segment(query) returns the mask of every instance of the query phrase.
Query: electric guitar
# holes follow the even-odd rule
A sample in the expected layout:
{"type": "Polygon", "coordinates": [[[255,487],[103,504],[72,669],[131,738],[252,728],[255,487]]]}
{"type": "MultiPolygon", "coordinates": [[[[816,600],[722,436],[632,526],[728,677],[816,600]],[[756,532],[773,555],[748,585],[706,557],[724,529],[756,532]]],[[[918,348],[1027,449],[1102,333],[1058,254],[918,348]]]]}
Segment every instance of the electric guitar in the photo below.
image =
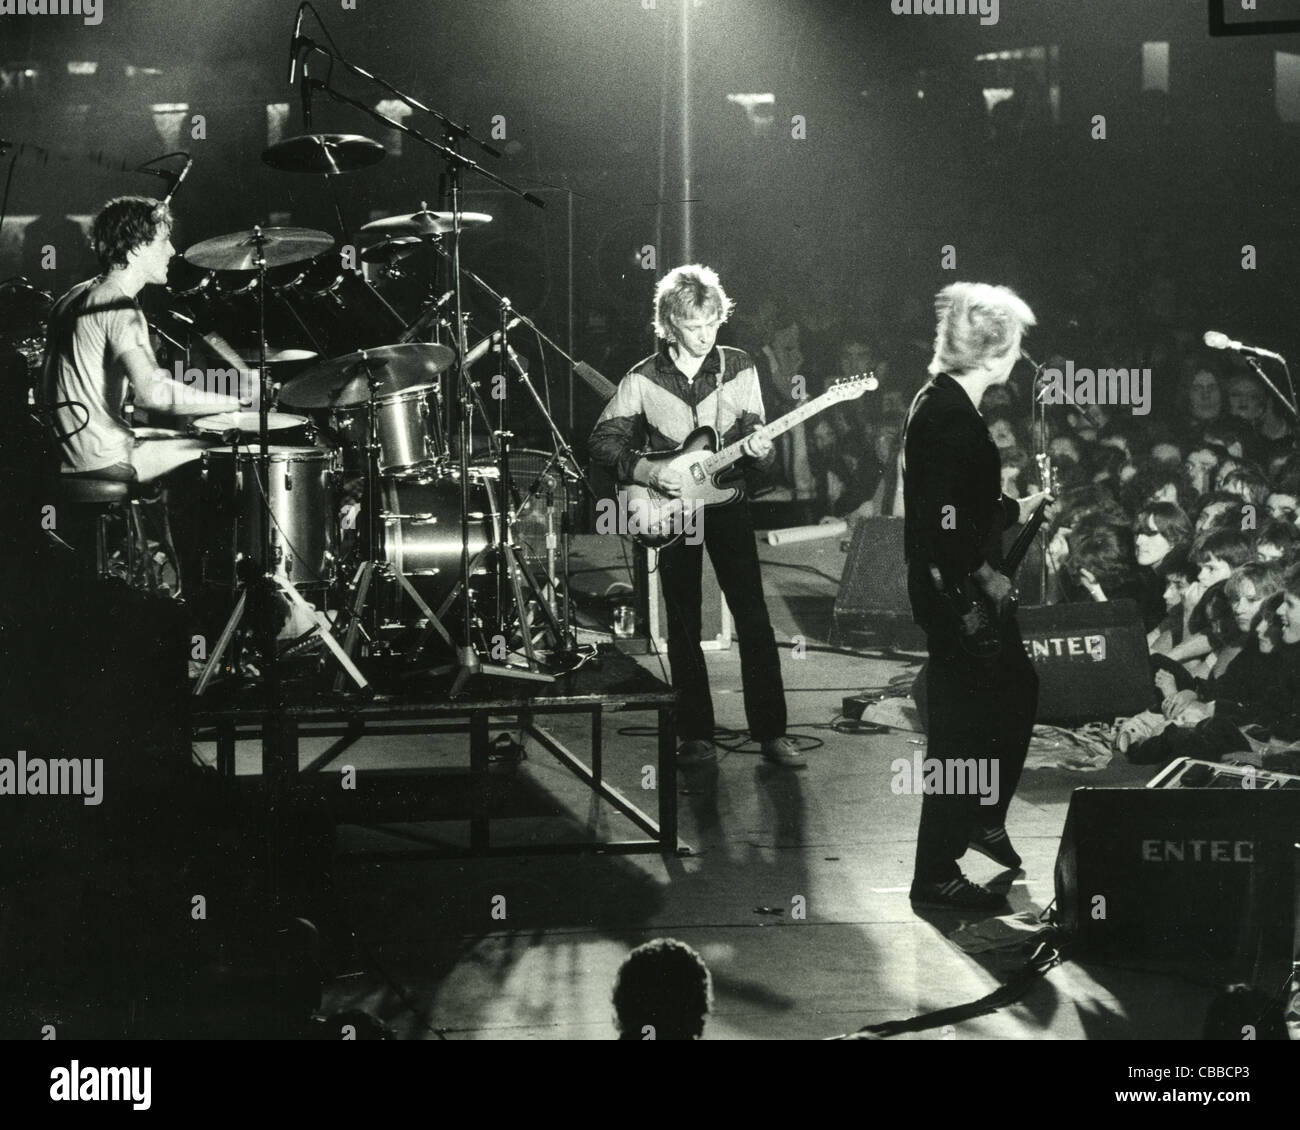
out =
{"type": "MultiPolygon", "coordinates": [[[[990,659],[1001,651],[1003,622],[1015,612],[1018,603],[1012,596],[1001,614],[995,604],[975,581],[967,576],[955,592],[945,587],[938,569],[930,565],[931,578],[950,609],[956,624],[959,643],[965,653],[975,658],[990,659]]],[[[1013,580],[1025,555],[1045,520],[1049,499],[1044,499],[1025,523],[1006,553],[1000,572],[1013,580]]],[[[1041,453],[1036,459],[1044,490],[1053,496],[1056,492],[1053,470],[1049,456],[1041,453]]]]}
{"type": "MultiPolygon", "coordinates": [[[[618,489],[627,518],[627,533],[647,548],[661,548],[676,541],[701,518],[700,508],[731,503],[742,493],[739,487],[719,487],[716,478],[745,455],[743,439],[718,450],[719,439],[713,426],[704,425],[694,430],[675,450],[644,455],[659,471],[678,470],[683,484],[680,497],[671,497],[651,487],[638,484],[620,484],[618,489]]],[[[879,386],[873,372],[839,379],[826,392],[752,432],[774,438],[836,403],[855,399],[879,386]]]]}

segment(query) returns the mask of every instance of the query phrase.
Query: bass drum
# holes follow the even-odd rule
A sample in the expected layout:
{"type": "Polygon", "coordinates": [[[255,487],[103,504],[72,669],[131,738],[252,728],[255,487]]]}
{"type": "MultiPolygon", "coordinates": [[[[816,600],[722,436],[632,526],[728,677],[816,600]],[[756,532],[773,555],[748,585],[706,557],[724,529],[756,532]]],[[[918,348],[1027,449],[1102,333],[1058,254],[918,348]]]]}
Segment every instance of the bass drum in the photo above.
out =
{"type": "MultiPolygon", "coordinates": [[[[516,510],[515,540],[528,564],[545,564],[548,556],[548,537],[554,534],[558,544],[566,512],[570,519],[569,530],[576,528],[578,497],[549,452],[525,448],[511,448],[509,455],[513,491],[509,499],[502,498],[501,507],[516,510]]],[[[476,456],[474,462],[477,467],[493,467],[489,457],[476,456]]]]}
{"type": "MultiPolygon", "coordinates": [[[[377,558],[406,575],[416,590],[436,613],[460,580],[462,546],[460,481],[456,474],[428,479],[385,479],[382,488],[382,504],[378,533],[382,544],[377,558]]],[[[474,468],[470,473],[469,549],[471,577],[491,574],[495,562],[488,549],[495,542],[499,525],[494,482],[474,468]]]]}

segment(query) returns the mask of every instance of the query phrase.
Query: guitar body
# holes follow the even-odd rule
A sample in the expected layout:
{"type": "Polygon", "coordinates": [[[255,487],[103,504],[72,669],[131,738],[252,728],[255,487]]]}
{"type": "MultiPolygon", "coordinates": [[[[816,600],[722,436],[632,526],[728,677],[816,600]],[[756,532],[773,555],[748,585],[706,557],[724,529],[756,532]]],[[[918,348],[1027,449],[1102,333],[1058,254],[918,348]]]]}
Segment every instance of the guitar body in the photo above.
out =
{"type": "Polygon", "coordinates": [[[661,548],[678,540],[684,533],[692,509],[697,520],[699,507],[721,505],[735,501],[742,494],[739,488],[722,488],[717,485],[716,476],[703,466],[704,461],[718,450],[718,439],[712,426],[701,426],[691,433],[678,448],[672,451],[649,454],[644,456],[662,472],[671,469],[678,471],[684,484],[680,498],[672,498],[648,486],[633,483],[619,488],[626,497],[625,504],[629,518],[629,530],[639,543],[650,548],[661,548]]]}
{"type": "MultiPolygon", "coordinates": [[[[931,567],[931,576],[955,619],[960,646],[966,654],[978,659],[991,659],[1001,652],[1004,624],[1017,610],[1016,600],[1012,598],[1002,614],[975,582],[966,577],[959,591],[953,592],[946,589],[937,569],[931,567]]],[[[1047,506],[1046,502],[1040,504],[1020,531],[1008,552],[1000,571],[1013,581],[1025,554],[1044,522],[1047,506]]],[[[1049,457],[1040,454],[1037,459],[1041,479],[1049,493],[1055,493],[1054,474],[1049,457]]]]}

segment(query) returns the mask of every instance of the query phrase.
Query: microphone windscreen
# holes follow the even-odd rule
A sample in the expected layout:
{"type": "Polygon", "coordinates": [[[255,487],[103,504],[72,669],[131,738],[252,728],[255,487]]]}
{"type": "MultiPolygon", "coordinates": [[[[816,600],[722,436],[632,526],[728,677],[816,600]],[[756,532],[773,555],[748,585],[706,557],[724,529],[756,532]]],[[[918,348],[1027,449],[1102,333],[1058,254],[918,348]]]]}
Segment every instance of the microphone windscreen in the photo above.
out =
{"type": "Polygon", "coordinates": [[[574,368],[575,373],[601,398],[603,402],[612,399],[616,391],[616,386],[586,362],[578,362],[574,368]]]}

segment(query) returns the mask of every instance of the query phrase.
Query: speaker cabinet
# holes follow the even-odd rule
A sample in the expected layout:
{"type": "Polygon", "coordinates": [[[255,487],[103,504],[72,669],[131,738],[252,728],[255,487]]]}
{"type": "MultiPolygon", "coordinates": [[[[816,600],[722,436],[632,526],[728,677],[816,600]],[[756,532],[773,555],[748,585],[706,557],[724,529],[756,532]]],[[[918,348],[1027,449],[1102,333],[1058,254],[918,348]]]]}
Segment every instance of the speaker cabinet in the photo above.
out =
{"type": "Polygon", "coordinates": [[[1153,959],[1279,970],[1290,964],[1295,948],[1297,837],[1300,833],[1300,791],[1277,789],[1080,789],[1073,792],[1055,866],[1055,887],[1062,927],[1073,936],[1076,956],[1108,960],[1153,959]]]}
{"type": "Polygon", "coordinates": [[[913,622],[907,587],[907,571],[903,546],[903,518],[876,517],[859,520],[855,525],[833,610],[831,645],[839,646],[863,635],[885,635],[895,644],[907,649],[924,649],[925,635],[913,622]]]}
{"type": "Polygon", "coordinates": [[[1025,646],[1040,679],[1037,722],[1065,725],[1132,715],[1147,709],[1154,697],[1145,631],[1136,602],[1129,600],[1093,602],[1023,608],[1017,616],[1025,646]]]}

